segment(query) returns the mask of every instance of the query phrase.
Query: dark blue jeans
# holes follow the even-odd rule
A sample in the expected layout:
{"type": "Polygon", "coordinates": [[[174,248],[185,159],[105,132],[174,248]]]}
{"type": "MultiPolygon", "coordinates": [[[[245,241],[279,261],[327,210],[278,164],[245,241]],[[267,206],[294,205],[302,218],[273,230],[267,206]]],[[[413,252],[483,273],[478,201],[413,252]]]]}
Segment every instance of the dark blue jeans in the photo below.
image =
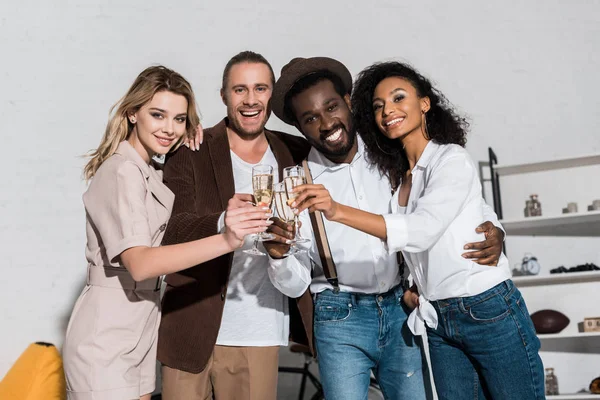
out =
{"type": "Polygon", "coordinates": [[[428,381],[428,374],[423,356],[420,338],[413,337],[406,324],[407,309],[402,300],[403,289],[397,287],[384,294],[360,294],[341,292],[336,294],[330,290],[323,291],[317,295],[315,303],[314,330],[320,376],[326,400],[366,400],[372,370],[386,400],[418,400],[425,399],[424,376],[428,381]]]}
{"type": "Polygon", "coordinates": [[[429,347],[433,374],[439,400],[507,399],[524,400],[545,399],[544,388],[544,370],[539,354],[540,342],[536,335],[528,310],[520,293],[511,280],[508,280],[476,296],[431,301],[437,312],[439,321],[437,329],[427,328],[429,347]]]}

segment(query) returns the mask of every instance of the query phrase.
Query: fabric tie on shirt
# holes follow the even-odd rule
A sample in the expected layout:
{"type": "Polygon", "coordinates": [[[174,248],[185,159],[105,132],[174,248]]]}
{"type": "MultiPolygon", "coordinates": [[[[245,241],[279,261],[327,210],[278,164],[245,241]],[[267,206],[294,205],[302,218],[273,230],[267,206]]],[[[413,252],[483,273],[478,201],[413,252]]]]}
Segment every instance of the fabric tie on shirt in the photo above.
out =
{"type": "Polygon", "coordinates": [[[436,329],[438,325],[438,319],[436,311],[432,304],[421,294],[419,297],[419,306],[412,311],[408,318],[407,323],[413,335],[418,336],[425,334],[425,322],[431,329],[436,329]]]}

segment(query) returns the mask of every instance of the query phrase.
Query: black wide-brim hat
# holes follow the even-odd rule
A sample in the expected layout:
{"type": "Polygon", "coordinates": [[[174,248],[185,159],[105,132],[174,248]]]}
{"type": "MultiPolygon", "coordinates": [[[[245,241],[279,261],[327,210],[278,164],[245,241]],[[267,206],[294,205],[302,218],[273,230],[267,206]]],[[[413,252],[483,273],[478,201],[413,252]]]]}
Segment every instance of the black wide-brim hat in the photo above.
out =
{"type": "Polygon", "coordinates": [[[287,118],[284,112],[284,104],[286,95],[298,80],[310,74],[325,70],[334,74],[340,78],[347,93],[351,93],[352,83],[352,77],[348,69],[340,62],[331,58],[325,57],[314,57],[310,58],[294,58],[282,68],[280,77],[274,85],[273,93],[271,99],[271,108],[275,115],[283,121],[293,126],[296,121],[287,118]]]}

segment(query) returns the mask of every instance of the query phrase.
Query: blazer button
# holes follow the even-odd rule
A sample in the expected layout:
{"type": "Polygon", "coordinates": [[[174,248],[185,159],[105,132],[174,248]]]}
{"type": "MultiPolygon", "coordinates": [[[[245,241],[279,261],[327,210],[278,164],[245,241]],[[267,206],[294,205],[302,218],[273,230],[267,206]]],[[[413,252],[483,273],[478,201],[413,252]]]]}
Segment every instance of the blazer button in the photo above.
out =
{"type": "Polygon", "coordinates": [[[166,223],[162,224],[159,228],[159,230],[162,231],[160,232],[165,231],[166,227],[166,223]]]}
{"type": "Polygon", "coordinates": [[[225,293],[221,293],[221,300],[223,301],[225,298],[225,293]]]}

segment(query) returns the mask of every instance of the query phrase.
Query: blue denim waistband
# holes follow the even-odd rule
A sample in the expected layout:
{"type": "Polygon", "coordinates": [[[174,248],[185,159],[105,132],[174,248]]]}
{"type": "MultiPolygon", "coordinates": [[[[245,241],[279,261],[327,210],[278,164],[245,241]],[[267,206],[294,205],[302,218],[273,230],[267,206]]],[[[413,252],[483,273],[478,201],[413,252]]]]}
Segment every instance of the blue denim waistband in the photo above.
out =
{"type": "Polygon", "coordinates": [[[508,298],[516,288],[512,280],[508,279],[485,291],[479,294],[472,296],[452,298],[433,301],[430,303],[439,311],[448,311],[451,309],[463,309],[474,305],[484,301],[495,295],[500,295],[506,298],[508,298]]]}
{"type": "Polygon", "coordinates": [[[346,302],[355,305],[363,304],[364,305],[368,305],[381,304],[391,302],[396,302],[402,298],[404,290],[400,284],[384,293],[371,293],[345,292],[341,291],[335,294],[332,289],[327,289],[315,295],[315,300],[325,300],[339,302],[346,302]]]}

